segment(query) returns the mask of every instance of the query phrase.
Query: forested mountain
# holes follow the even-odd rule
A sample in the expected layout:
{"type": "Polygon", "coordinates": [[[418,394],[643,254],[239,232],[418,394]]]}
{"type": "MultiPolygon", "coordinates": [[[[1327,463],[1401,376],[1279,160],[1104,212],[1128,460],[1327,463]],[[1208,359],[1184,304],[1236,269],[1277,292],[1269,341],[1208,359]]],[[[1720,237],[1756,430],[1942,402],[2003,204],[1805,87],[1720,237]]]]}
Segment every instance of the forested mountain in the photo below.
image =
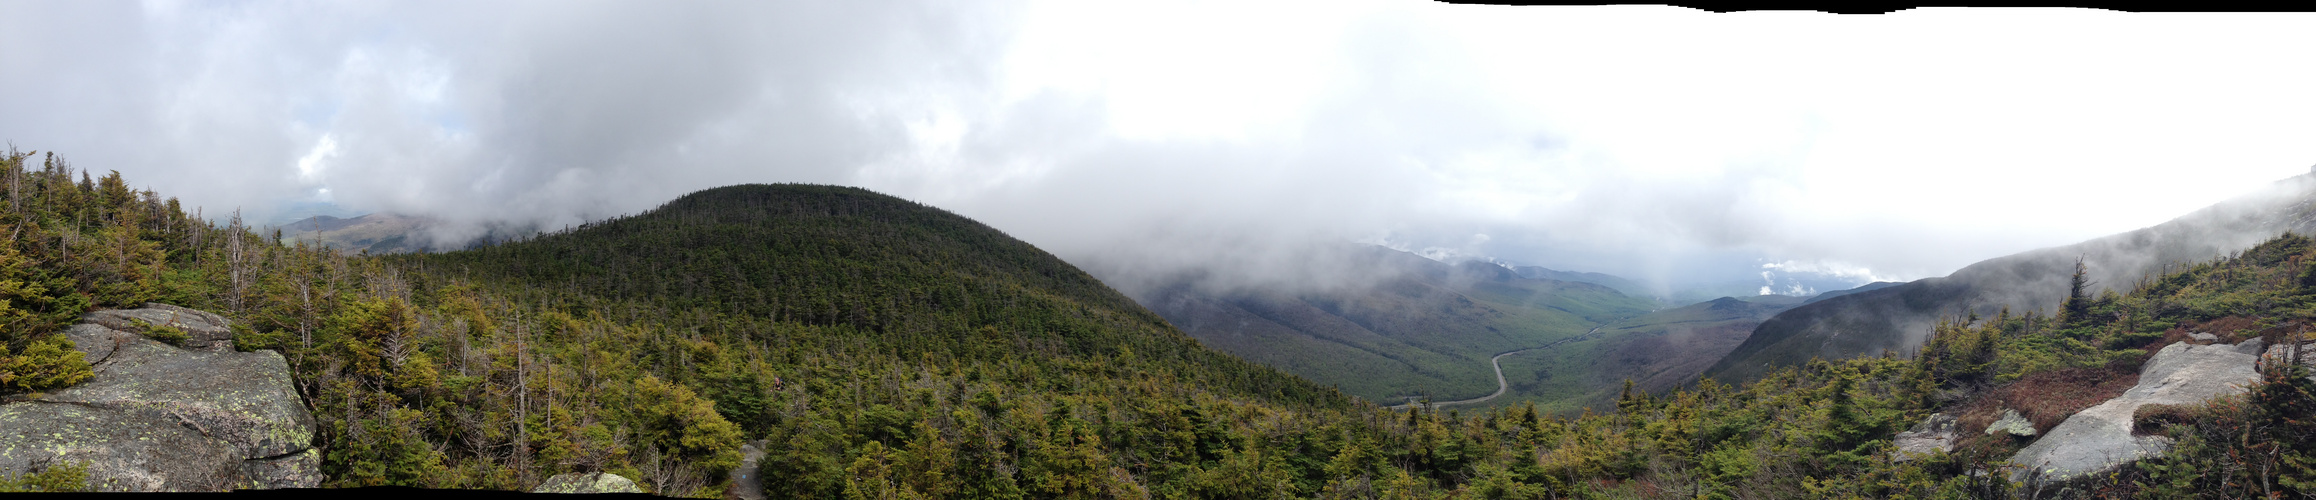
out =
{"type": "MultiPolygon", "coordinates": [[[[1488,395],[1498,389],[1490,358],[1498,353],[1534,347],[1583,334],[1597,326],[1648,312],[1656,303],[1591,283],[1527,278],[1501,266],[1483,262],[1449,264],[1378,246],[1351,248],[1333,275],[1368,277],[1339,287],[1300,289],[1269,285],[1210,290],[1184,279],[1139,292],[1141,302],[1190,335],[1219,350],[1339,388],[1351,394],[1389,405],[1412,399],[1453,400],[1488,395]]],[[[1512,402],[1531,395],[1510,391],[1499,399],[1512,402]]]]}
{"type": "Polygon", "coordinates": [[[2001,309],[2053,311],[2067,290],[2077,260],[2085,265],[2094,290],[2129,291],[2134,284],[2180,266],[2236,252],[2284,232],[2316,233],[2316,173],[2281,180],[2257,193],[2224,202],[2151,227],[2065,246],[2040,249],[1974,263],[1948,275],[1828,299],[1789,310],[1763,323],[1746,342],[1708,372],[1724,382],[1746,381],[1776,367],[1797,365],[1814,357],[1834,359],[1873,355],[1883,350],[1907,350],[1924,342],[1939,318],[1963,314],[1994,315],[2001,309]]]}
{"type": "Polygon", "coordinates": [[[1631,297],[1649,298],[1653,295],[1648,287],[1637,282],[1618,276],[1594,272],[1561,271],[1538,266],[1516,266],[1510,268],[1522,277],[1533,279],[1590,283],[1605,286],[1631,297]]]}
{"type": "Polygon", "coordinates": [[[334,248],[346,252],[367,252],[375,254],[422,252],[430,249],[433,240],[424,233],[430,222],[421,218],[378,213],[349,218],[341,218],[324,215],[300,220],[278,228],[286,243],[301,242],[308,245],[334,248]]]}
{"type": "Polygon", "coordinates": [[[1829,291],[1808,297],[1803,303],[1812,303],[1826,300],[1841,296],[1887,288],[1904,284],[1904,282],[1883,282],[1873,282],[1850,289],[1829,291]]]}
{"type": "Polygon", "coordinates": [[[1800,304],[1803,298],[1775,295],[1753,295],[1743,299],[1728,297],[1650,313],[1610,323],[1586,338],[1554,347],[1504,358],[1501,363],[1510,387],[1537,400],[1540,411],[1571,416],[1586,409],[1609,409],[1626,380],[1639,390],[1658,394],[1695,382],[1702,373],[1741,343],[1761,321],[1800,304]]]}
{"type": "MultiPolygon", "coordinates": [[[[781,498],[1142,498],[1989,497],[2062,491],[2014,484],[2001,457],[2021,443],[1989,436],[1915,460],[1892,460],[1892,434],[1939,410],[1975,419],[2006,403],[2041,423],[2096,399],[2104,375],[2130,373],[2152,349],[2196,331],[2285,341],[2316,313],[2316,250],[2301,236],[2279,238],[2240,255],[2179,268],[2118,297],[2070,297],[2060,318],[2015,313],[1942,326],[1919,358],[1872,357],[1778,369],[1740,387],[1708,382],[1669,393],[1626,392],[1601,411],[1560,418],[1524,405],[1470,411],[1390,410],[1200,346],[1153,314],[1041,251],[951,213],[856,189],[824,186],[740,186],[697,193],[650,212],[531,239],[441,255],[350,256],[188,216],[175,201],[111,175],[95,179],[61,160],[9,153],[0,162],[0,354],[0,396],[15,402],[86,378],[90,365],[56,329],[91,310],[160,302],[218,312],[233,320],[235,349],[281,351],[316,419],[326,487],[381,485],[528,490],[550,475],[575,471],[614,471],[663,496],[724,496],[744,442],[766,440],[758,476],[781,498]]],[[[2316,387],[2300,364],[2269,364],[2248,396],[2169,410],[2137,424],[2177,440],[2171,454],[2068,487],[2106,497],[2252,496],[2316,486],[2316,387]]],[[[0,492],[83,487],[70,460],[18,477],[0,477],[0,492]]]]}
{"type": "Polygon", "coordinates": [[[1120,293],[1048,253],[956,214],[855,188],[799,185],[746,185],[699,191],[637,216],[609,220],[534,239],[455,252],[390,258],[454,278],[504,285],[508,293],[548,302],[581,302],[573,312],[638,306],[711,321],[693,325],[754,344],[794,344],[799,341],[774,336],[783,325],[829,329],[827,342],[870,346],[910,360],[928,357],[951,362],[1098,359],[1120,356],[1163,361],[1152,367],[1173,371],[1186,383],[1273,402],[1343,406],[1336,392],[1205,349],[1120,293]]]}

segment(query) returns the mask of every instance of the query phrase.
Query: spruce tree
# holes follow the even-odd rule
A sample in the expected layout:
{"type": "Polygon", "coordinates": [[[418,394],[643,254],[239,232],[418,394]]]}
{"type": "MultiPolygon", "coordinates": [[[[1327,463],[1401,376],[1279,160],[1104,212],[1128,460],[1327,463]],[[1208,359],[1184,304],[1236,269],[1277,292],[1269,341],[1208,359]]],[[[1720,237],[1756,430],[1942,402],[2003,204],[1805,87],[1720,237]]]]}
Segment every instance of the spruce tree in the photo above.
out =
{"type": "Polygon", "coordinates": [[[2081,257],[2077,258],[2070,281],[2069,295],[2062,304],[2061,311],[2061,324],[2066,328],[2073,328],[2078,326],[2089,317],[2089,308],[2092,300],[2087,291],[2091,283],[2087,277],[2087,268],[2081,257]]]}

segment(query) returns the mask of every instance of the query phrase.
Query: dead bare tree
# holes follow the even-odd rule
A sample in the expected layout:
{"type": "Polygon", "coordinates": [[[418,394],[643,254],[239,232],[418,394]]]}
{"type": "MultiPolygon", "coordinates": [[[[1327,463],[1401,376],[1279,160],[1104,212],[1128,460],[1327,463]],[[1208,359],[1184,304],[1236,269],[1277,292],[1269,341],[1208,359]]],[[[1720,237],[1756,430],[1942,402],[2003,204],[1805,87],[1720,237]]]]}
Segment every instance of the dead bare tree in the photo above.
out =
{"type": "Polygon", "coordinates": [[[524,323],[518,318],[515,325],[516,342],[517,386],[516,422],[517,426],[517,469],[524,484],[531,484],[532,474],[529,466],[530,456],[528,445],[527,419],[528,393],[527,349],[524,323]]]}
{"type": "Polygon", "coordinates": [[[236,209],[229,218],[225,243],[229,282],[229,294],[227,298],[229,305],[237,316],[244,310],[246,292],[249,279],[249,260],[242,236],[244,229],[239,209],[236,209]]]}

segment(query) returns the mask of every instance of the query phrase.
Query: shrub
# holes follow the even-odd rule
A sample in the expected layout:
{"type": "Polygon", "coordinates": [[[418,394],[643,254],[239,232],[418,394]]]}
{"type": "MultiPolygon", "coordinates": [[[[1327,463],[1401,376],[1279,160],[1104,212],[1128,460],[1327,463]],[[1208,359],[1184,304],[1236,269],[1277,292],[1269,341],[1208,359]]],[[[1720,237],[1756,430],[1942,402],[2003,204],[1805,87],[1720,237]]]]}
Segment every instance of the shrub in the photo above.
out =
{"type": "Polygon", "coordinates": [[[2193,425],[2196,420],[2196,412],[2194,407],[2187,405],[2155,404],[2140,405],[2133,413],[2133,435],[2162,435],[2167,425],[2193,425]]]}
{"type": "Polygon", "coordinates": [[[93,376],[93,372],[83,353],[75,349],[69,340],[54,335],[29,343],[21,353],[11,355],[5,344],[0,344],[0,394],[41,391],[72,385],[93,376]]]}
{"type": "Polygon", "coordinates": [[[0,492],[10,493],[31,492],[78,492],[87,490],[87,464],[83,462],[69,462],[61,465],[51,466],[15,477],[0,477],[0,492]]]}
{"type": "Polygon", "coordinates": [[[175,346],[182,346],[184,342],[190,338],[189,334],[181,329],[167,325],[148,325],[139,332],[146,337],[175,346]]]}

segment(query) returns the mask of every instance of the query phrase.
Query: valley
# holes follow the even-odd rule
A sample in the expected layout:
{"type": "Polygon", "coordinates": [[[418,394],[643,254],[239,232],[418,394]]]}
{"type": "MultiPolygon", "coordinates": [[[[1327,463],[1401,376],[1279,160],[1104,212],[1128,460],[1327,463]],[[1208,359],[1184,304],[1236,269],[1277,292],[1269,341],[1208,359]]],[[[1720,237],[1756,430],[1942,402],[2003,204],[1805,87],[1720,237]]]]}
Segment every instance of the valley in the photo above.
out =
{"type": "MultiPolygon", "coordinates": [[[[1536,404],[1550,414],[1571,415],[1607,404],[1623,381],[1631,378],[1641,390],[1660,392],[1686,385],[1748,337],[1755,325],[1786,309],[1847,294],[1896,286],[1886,282],[1811,296],[1746,295],[1673,306],[1646,295],[1647,287],[1618,276],[1526,266],[1509,268],[1482,262],[1447,263],[1381,247],[1342,246],[1325,250],[1340,253],[1333,275],[1365,277],[1333,289],[1245,288],[1214,292],[1187,278],[1144,289],[1129,289],[1128,295],[1204,345],[1384,404],[1399,405],[1428,398],[1443,406],[1536,404]],[[1503,353],[1542,350],[1538,345],[1568,346],[1563,350],[1506,357],[1503,353]]],[[[432,225],[420,219],[378,214],[350,219],[316,217],[284,227],[300,236],[288,239],[350,251],[406,254],[426,247],[392,246],[426,239],[432,225]]],[[[1748,292],[1742,282],[1719,287],[1748,292]]],[[[1692,297],[1706,289],[1690,289],[1675,294],[1692,297]]]]}
{"type": "MultiPolygon", "coordinates": [[[[22,156],[7,158],[4,224],[21,235],[0,247],[0,317],[13,325],[0,345],[0,395],[21,406],[82,393],[91,368],[63,327],[131,308],[214,316],[191,340],[182,330],[120,322],[115,333],[200,349],[256,352],[287,367],[289,391],[312,408],[311,466],[283,484],[501,489],[562,488],[584,477],[668,496],[1281,497],[1665,496],[1666,490],[1732,497],[2010,496],[2053,485],[2111,494],[2245,493],[2247,483],[2316,480],[2316,471],[2294,468],[2316,444],[2316,383],[2302,363],[2263,361],[2304,342],[2316,302],[2316,243],[2290,232],[2205,260],[2166,265],[2121,293],[2064,288],[2055,313],[2010,310],[1941,323],[1911,352],[1768,365],[1726,384],[1706,375],[1756,350],[1768,325],[1928,286],[1873,284],[1823,299],[1747,295],[1671,307],[1597,283],[1559,280],[1483,262],[1444,263],[1382,248],[1353,248],[1349,262],[1372,278],[1336,289],[1208,289],[1194,279],[1128,294],[1042,250],[957,214],[856,188],[818,185],[741,185],[695,192],[641,214],[443,253],[350,254],[198,219],[117,177],[77,184],[66,166],[27,168],[22,156]],[[2133,432],[2165,433],[2163,454],[2135,461],[2069,461],[2066,478],[2021,473],[2011,456],[2040,457],[2068,444],[2035,444],[2070,421],[2129,413],[2133,432]],[[2227,376],[2251,378],[2194,396],[2125,397],[2142,365],[2169,381],[2176,363],[2224,363],[2227,376]],[[1413,395],[1432,405],[1385,407],[1413,395]]],[[[85,456],[61,464],[0,462],[0,490],[114,488],[138,466],[135,457],[85,456]]],[[[205,478],[142,483],[203,490],[205,478]]]]}
{"type": "Polygon", "coordinates": [[[1405,403],[1388,407],[1394,410],[1404,410],[1419,407],[1428,407],[1432,408],[1456,405],[1466,405],[1483,403],[1503,395],[1509,388],[1502,370],[1502,359],[1507,356],[1533,351],[1546,350],[1571,341],[1581,340],[1597,333],[1600,327],[1596,327],[1583,335],[1557,340],[1547,345],[1505,352],[1494,355],[1489,360],[1498,385],[1496,392],[1477,398],[1452,401],[1425,401],[1412,397],[1405,403]]]}
{"type": "Polygon", "coordinates": [[[1533,401],[1541,411],[1558,415],[1578,415],[1589,409],[1596,411],[1610,407],[1628,380],[1636,390],[1661,394],[1694,384],[1705,370],[1737,347],[1763,321],[1802,302],[1802,298],[1771,295],[1739,299],[1730,297],[1657,311],[1604,325],[1599,334],[1576,340],[1560,348],[1509,359],[1505,366],[1515,388],[1533,401]]]}
{"type": "Polygon", "coordinates": [[[312,2],[0,0],[0,257],[0,498],[136,493],[397,497],[599,494],[715,500],[1221,500],[2316,499],[2316,139],[2316,25],[2316,16],[1918,6],[1470,5],[1506,2],[848,2],[652,1],[312,2]]]}
{"type": "MultiPolygon", "coordinates": [[[[1337,273],[1372,275],[1372,281],[1330,290],[1248,289],[1209,292],[1188,281],[1130,294],[1186,333],[1219,350],[1314,380],[1372,401],[1397,403],[1413,397],[1438,401],[1477,398],[1502,390],[1490,362],[1494,356],[1580,336],[1600,325],[1649,312],[1655,301],[1626,296],[1606,287],[1589,283],[1524,278],[1501,266],[1477,262],[1449,264],[1379,247],[1346,249],[1356,257],[1337,273]]],[[[1507,400],[1520,399],[1517,390],[1507,400]]]]}

